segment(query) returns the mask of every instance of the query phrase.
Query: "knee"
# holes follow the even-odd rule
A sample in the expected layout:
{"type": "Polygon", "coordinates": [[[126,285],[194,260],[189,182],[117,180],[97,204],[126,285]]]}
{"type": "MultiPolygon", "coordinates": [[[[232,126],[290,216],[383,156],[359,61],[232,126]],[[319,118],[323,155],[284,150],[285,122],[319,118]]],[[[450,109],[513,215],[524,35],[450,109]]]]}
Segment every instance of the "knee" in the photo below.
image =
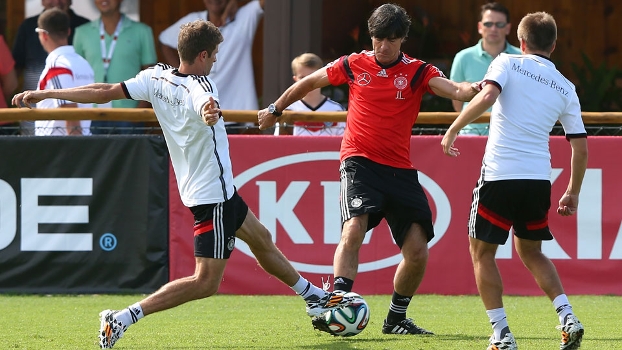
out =
{"type": "Polygon", "coordinates": [[[213,295],[218,291],[219,285],[219,281],[214,281],[210,279],[206,278],[195,278],[195,290],[197,299],[201,299],[209,297],[213,295]]]}
{"type": "Polygon", "coordinates": [[[359,221],[351,220],[345,223],[341,234],[340,243],[341,246],[347,249],[359,249],[364,239],[366,230],[359,221]]]}
{"type": "Polygon", "coordinates": [[[429,252],[426,244],[419,246],[408,246],[408,248],[402,248],[402,254],[404,257],[404,259],[411,263],[418,264],[423,264],[427,263],[429,252]]]}

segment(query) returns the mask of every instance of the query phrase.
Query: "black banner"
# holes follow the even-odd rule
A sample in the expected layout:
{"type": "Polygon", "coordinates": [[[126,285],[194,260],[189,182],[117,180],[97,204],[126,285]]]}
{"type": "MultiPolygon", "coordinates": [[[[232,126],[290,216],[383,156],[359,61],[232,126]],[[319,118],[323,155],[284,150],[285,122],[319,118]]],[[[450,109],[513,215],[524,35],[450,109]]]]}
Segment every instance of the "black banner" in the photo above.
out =
{"type": "Polygon", "coordinates": [[[0,293],[150,293],[168,281],[168,154],[163,136],[22,137],[0,137],[0,293]]]}

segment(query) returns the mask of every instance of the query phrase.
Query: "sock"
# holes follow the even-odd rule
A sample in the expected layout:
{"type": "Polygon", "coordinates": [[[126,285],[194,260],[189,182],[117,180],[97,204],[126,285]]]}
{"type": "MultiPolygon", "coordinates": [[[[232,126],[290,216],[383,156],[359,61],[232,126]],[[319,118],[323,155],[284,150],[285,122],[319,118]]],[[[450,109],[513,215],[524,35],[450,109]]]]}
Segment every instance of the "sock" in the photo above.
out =
{"type": "Polygon", "coordinates": [[[336,276],[334,279],[334,290],[337,290],[347,292],[351,292],[352,290],[354,281],[345,277],[341,276],[336,276]]]}
{"type": "Polygon", "coordinates": [[[327,293],[304,278],[300,276],[299,280],[291,287],[295,292],[306,300],[312,296],[316,296],[320,298],[324,296],[327,293]]]}
{"type": "Polygon", "coordinates": [[[396,324],[402,320],[406,318],[406,312],[413,296],[405,296],[401,295],[394,291],[392,297],[391,303],[387,317],[387,324],[396,324]]]}
{"type": "Polygon", "coordinates": [[[567,297],[565,294],[558,295],[553,301],[553,306],[554,306],[559,317],[560,324],[563,325],[565,324],[566,318],[569,315],[573,314],[572,310],[572,306],[571,306],[567,297]]]}
{"type": "Polygon", "coordinates": [[[502,340],[505,335],[510,332],[505,311],[504,308],[496,308],[498,309],[487,310],[486,312],[488,316],[493,329],[494,339],[497,340],[502,340]]]}
{"type": "Polygon", "coordinates": [[[139,303],[136,303],[126,308],[115,314],[115,318],[127,327],[135,323],[139,320],[144,317],[144,313],[139,303]]]}

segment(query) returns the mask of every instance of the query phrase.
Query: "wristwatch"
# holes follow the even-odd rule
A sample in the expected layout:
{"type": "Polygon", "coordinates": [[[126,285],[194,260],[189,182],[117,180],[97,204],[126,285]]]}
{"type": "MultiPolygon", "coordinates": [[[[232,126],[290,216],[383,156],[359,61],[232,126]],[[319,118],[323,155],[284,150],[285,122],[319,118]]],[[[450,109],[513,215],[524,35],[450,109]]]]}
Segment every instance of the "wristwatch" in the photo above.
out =
{"type": "Polygon", "coordinates": [[[276,105],[273,103],[268,106],[268,112],[272,114],[277,117],[280,117],[282,114],[282,112],[278,111],[276,105]]]}

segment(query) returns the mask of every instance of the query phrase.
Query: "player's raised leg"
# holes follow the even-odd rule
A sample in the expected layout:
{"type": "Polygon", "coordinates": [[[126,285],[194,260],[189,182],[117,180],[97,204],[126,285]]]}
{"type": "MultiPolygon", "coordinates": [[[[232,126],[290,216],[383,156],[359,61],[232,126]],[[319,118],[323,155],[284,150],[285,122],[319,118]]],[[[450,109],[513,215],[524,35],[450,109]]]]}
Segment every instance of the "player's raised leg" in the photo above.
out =
{"type": "Polygon", "coordinates": [[[247,243],[258,262],[265,271],[276,277],[281,281],[289,286],[304,299],[307,305],[306,310],[309,316],[318,316],[330,310],[346,306],[350,304],[353,299],[349,297],[345,297],[343,292],[331,292],[325,291],[308,281],[295,270],[289,261],[272,241],[272,236],[266,227],[259,221],[251,210],[248,210],[245,221],[237,232],[237,237],[241,239],[247,243]]]}
{"type": "Polygon", "coordinates": [[[214,295],[219,287],[227,260],[210,258],[196,257],[195,273],[191,276],[182,278],[169,282],[143,300],[119,311],[111,310],[105,310],[100,313],[100,320],[99,343],[100,347],[105,349],[112,348],[123,335],[128,327],[149,314],[169,309],[193,300],[201,299],[214,295]]]}

